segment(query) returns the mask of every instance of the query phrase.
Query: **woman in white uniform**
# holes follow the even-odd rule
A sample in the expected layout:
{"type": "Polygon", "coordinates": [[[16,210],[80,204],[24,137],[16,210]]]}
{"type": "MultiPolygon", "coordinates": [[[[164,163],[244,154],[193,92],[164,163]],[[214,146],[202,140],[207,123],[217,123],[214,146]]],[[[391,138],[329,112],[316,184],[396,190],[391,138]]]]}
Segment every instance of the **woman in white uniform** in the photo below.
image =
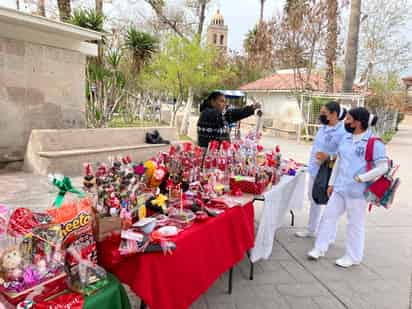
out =
{"type": "MultiPolygon", "coordinates": [[[[312,195],[313,184],[316,176],[319,170],[320,164],[329,158],[336,155],[338,147],[343,137],[346,133],[342,120],[346,117],[346,110],[336,102],[333,101],[328,103],[321,108],[319,120],[322,125],[318,131],[313,144],[308,165],[309,180],[308,193],[310,204],[310,212],[308,226],[305,231],[300,231],[295,234],[298,237],[315,237],[317,232],[321,216],[322,205],[319,205],[313,200],[312,195]]],[[[334,235],[331,240],[333,243],[334,239],[334,235]]]]}
{"type": "Polygon", "coordinates": [[[365,158],[366,146],[369,139],[373,136],[372,132],[368,128],[375,125],[377,121],[377,117],[372,115],[363,107],[351,109],[345,121],[345,128],[348,133],[343,139],[338,151],[338,155],[329,184],[328,192],[331,196],[321,221],[314,248],[308,254],[309,258],[316,260],[321,257],[327,252],[330,241],[329,241],[335,232],[337,223],[340,216],[346,211],[348,220],[346,235],[346,252],[344,256],[336,261],[337,266],[346,267],[360,264],[363,258],[365,233],[365,219],[367,206],[367,202],[364,196],[364,192],[366,188],[366,182],[371,181],[386,173],[388,169],[388,161],[386,157],[385,148],[383,143],[379,141],[374,142],[373,157],[373,167],[370,171],[366,172],[367,162],[365,158]]]}

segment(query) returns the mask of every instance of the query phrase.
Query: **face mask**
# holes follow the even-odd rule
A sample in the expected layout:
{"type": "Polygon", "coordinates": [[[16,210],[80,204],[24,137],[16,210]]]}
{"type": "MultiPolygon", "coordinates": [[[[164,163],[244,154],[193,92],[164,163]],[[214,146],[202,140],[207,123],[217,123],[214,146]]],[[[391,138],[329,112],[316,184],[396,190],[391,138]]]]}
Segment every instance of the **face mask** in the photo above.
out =
{"type": "Polygon", "coordinates": [[[320,123],[324,125],[328,125],[329,124],[329,120],[328,120],[326,115],[320,115],[319,118],[320,123]]]}
{"type": "Polygon", "coordinates": [[[351,124],[345,123],[345,130],[349,133],[353,134],[356,128],[350,126],[352,125],[349,125],[351,124]]]}

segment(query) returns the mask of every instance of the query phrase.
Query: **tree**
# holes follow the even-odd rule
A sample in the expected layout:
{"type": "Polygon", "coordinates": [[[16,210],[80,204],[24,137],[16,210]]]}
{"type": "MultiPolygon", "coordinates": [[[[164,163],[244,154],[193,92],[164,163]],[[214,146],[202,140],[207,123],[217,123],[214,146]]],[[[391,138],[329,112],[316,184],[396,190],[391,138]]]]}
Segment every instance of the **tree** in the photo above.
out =
{"type": "Polygon", "coordinates": [[[158,48],[158,42],[157,38],[148,33],[137,30],[134,26],[130,26],[127,32],[125,40],[125,46],[132,54],[133,66],[133,70],[135,74],[139,74],[143,65],[147,63],[153,56],[157,52],[158,48]]]}
{"type": "Polygon", "coordinates": [[[412,60],[412,42],[408,35],[406,35],[404,30],[412,16],[412,5],[410,1],[404,0],[366,0],[363,4],[363,10],[366,17],[362,24],[359,57],[359,63],[361,74],[361,84],[368,90],[369,81],[377,75],[397,75],[403,70],[409,66],[412,60]]]}
{"type": "Polygon", "coordinates": [[[95,9],[97,13],[103,15],[103,0],[95,0],[95,9]]]}
{"type": "Polygon", "coordinates": [[[260,4],[260,17],[259,22],[262,23],[264,18],[264,7],[266,0],[259,0],[260,4]]]}
{"type": "Polygon", "coordinates": [[[185,114],[182,122],[181,133],[186,133],[188,122],[188,111],[190,112],[194,95],[214,87],[220,83],[229,73],[227,69],[216,65],[218,52],[212,48],[205,48],[198,44],[198,40],[189,41],[174,35],[168,40],[164,49],[145,70],[141,77],[141,82],[145,88],[165,94],[177,101],[172,106],[172,117],[171,125],[176,125],[176,113],[185,105],[185,114]]]}
{"type": "Polygon", "coordinates": [[[124,90],[126,83],[125,75],[120,70],[120,65],[122,58],[122,53],[118,50],[113,50],[108,52],[102,64],[91,62],[88,64],[86,73],[87,79],[87,97],[88,99],[86,107],[86,122],[89,127],[106,127],[112,118],[115,111],[125,94],[124,90]]]}
{"type": "Polygon", "coordinates": [[[375,128],[376,131],[379,136],[383,136],[384,133],[394,131],[397,124],[398,112],[400,108],[405,101],[405,94],[402,90],[402,86],[400,84],[400,79],[398,74],[385,74],[383,75],[376,75],[372,78],[371,78],[369,87],[371,91],[371,95],[366,98],[366,107],[374,114],[379,116],[379,120],[375,128]]]}
{"type": "Polygon", "coordinates": [[[73,13],[73,14],[68,21],[72,24],[81,27],[100,32],[103,32],[105,18],[104,16],[93,9],[75,9],[73,13]]]}
{"type": "Polygon", "coordinates": [[[195,0],[194,6],[197,12],[198,20],[198,26],[196,34],[197,34],[198,38],[202,39],[203,30],[206,17],[206,11],[207,7],[211,0],[195,0]]]}
{"type": "MultiPolygon", "coordinates": [[[[68,21],[70,23],[81,27],[100,32],[104,32],[104,26],[105,16],[97,11],[93,9],[75,9],[72,15],[68,21]]],[[[104,55],[103,46],[105,39],[103,36],[103,42],[98,41],[94,42],[98,45],[98,55],[94,62],[101,64],[103,60],[103,53],[104,55]]]]}
{"type": "Polygon", "coordinates": [[[59,11],[60,20],[66,22],[71,18],[71,1],[69,0],[57,0],[58,7],[59,11]]]}
{"type": "Polygon", "coordinates": [[[279,30],[275,32],[274,45],[275,52],[274,54],[281,66],[294,69],[295,83],[296,90],[312,89],[311,80],[312,72],[320,58],[323,50],[322,41],[326,31],[327,21],[327,8],[324,1],[294,0],[288,0],[285,5],[283,17],[278,17],[274,22],[274,28],[279,30]]]}
{"type": "Polygon", "coordinates": [[[163,0],[143,0],[148,4],[149,4],[156,14],[156,16],[160,19],[162,23],[166,24],[171,29],[179,36],[185,39],[185,35],[184,35],[182,30],[180,29],[179,29],[177,21],[172,19],[168,17],[164,10],[165,8],[165,1],[163,0]]]}
{"type": "Polygon", "coordinates": [[[44,17],[46,16],[45,5],[45,0],[38,0],[38,13],[39,15],[44,17]]]}
{"type": "Polygon", "coordinates": [[[327,18],[328,22],[327,35],[326,58],[327,71],[326,72],[326,88],[327,92],[334,92],[335,76],[335,70],[337,54],[338,42],[338,35],[339,31],[338,26],[338,5],[337,0],[327,0],[327,18]]]}
{"type": "Polygon", "coordinates": [[[275,29],[272,23],[262,21],[253,28],[248,32],[244,41],[244,48],[248,58],[248,61],[256,66],[265,72],[273,71],[274,67],[273,58],[273,47],[274,43],[273,40],[275,29]]]}
{"type": "Polygon", "coordinates": [[[357,66],[358,51],[359,39],[360,23],[361,13],[361,0],[351,0],[350,18],[348,34],[346,47],[345,54],[345,74],[343,86],[343,91],[348,92],[352,92],[354,81],[356,76],[357,66]]]}

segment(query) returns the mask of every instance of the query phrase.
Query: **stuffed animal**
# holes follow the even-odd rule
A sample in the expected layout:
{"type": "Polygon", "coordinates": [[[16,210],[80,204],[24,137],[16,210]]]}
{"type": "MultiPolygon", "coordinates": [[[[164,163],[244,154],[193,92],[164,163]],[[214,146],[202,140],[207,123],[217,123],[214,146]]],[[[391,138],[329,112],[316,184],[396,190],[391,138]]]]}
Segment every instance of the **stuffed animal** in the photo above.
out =
{"type": "Polygon", "coordinates": [[[21,278],[23,274],[22,265],[23,259],[20,250],[16,247],[4,251],[0,259],[0,266],[2,271],[4,272],[6,280],[10,281],[19,279],[21,278]]]}

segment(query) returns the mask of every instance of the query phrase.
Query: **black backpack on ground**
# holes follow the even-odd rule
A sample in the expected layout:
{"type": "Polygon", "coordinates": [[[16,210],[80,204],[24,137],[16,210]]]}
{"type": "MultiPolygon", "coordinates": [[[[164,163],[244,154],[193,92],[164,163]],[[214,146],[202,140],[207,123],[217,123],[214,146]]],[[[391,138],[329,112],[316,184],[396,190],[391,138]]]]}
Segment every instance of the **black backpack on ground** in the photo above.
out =
{"type": "Polygon", "coordinates": [[[146,137],[145,139],[147,144],[170,144],[170,141],[166,140],[163,139],[157,129],[152,132],[148,132],[146,133],[146,137]]]}

